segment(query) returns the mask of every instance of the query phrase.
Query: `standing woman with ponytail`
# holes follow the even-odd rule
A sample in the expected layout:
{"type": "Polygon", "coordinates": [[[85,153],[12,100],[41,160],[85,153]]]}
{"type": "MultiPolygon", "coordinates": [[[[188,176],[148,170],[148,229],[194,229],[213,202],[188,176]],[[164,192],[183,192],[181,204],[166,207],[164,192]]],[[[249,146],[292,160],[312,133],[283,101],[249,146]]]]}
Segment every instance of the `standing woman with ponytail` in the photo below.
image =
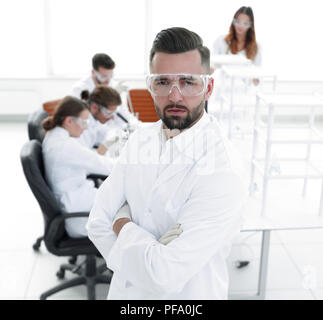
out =
{"type": "MultiPolygon", "coordinates": [[[[111,172],[114,161],[95,152],[82,145],[77,139],[88,126],[89,118],[89,112],[86,103],[74,97],[65,97],[56,110],[53,116],[49,117],[43,121],[42,125],[46,132],[43,144],[43,154],[46,177],[51,189],[62,206],[64,211],[68,213],[90,211],[92,207],[97,190],[94,185],[93,181],[87,179],[87,175],[92,174],[98,174],[107,175],[111,172]]],[[[65,224],[67,232],[71,237],[83,237],[88,235],[85,226],[87,222],[87,218],[74,218],[72,219],[67,219],[65,224]]]]}
{"type": "Polygon", "coordinates": [[[213,49],[213,54],[235,54],[242,55],[251,60],[254,65],[260,66],[262,61],[260,49],[259,45],[256,40],[255,28],[253,11],[251,7],[247,7],[243,6],[234,14],[233,20],[230,26],[229,32],[226,36],[221,36],[214,42],[213,49]]]}

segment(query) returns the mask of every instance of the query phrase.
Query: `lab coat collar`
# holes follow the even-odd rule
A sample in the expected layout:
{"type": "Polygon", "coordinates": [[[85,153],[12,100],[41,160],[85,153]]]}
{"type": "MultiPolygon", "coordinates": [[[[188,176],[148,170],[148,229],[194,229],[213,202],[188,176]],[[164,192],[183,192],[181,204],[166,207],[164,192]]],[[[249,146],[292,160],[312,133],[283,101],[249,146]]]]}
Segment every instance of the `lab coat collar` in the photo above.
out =
{"type": "Polygon", "coordinates": [[[55,128],[51,130],[52,133],[60,137],[70,137],[69,132],[64,128],[60,126],[56,126],[55,128]]]}

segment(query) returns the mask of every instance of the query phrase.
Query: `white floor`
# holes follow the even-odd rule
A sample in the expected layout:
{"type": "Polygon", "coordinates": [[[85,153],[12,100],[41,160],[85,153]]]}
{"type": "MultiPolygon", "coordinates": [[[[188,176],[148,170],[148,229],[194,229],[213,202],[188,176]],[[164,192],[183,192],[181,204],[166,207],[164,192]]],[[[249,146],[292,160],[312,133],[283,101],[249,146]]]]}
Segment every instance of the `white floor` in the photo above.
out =
{"type": "MultiPolygon", "coordinates": [[[[28,186],[22,171],[19,155],[20,150],[24,142],[28,140],[26,123],[0,123],[0,146],[1,150],[0,185],[2,220],[0,227],[0,299],[38,299],[42,292],[62,282],[55,276],[60,264],[66,262],[67,258],[59,258],[47,252],[43,244],[38,252],[34,252],[32,246],[36,238],[42,234],[43,222],[39,207],[28,186]]],[[[266,299],[307,299],[312,300],[323,299],[323,230],[278,231],[272,233],[270,251],[266,299]]],[[[230,294],[254,294],[257,289],[260,243],[261,239],[260,234],[254,233],[240,235],[234,245],[228,263],[230,274],[230,294]],[[247,267],[240,269],[235,268],[234,263],[237,259],[251,261],[247,267]]],[[[79,286],[61,292],[51,297],[51,299],[86,299],[86,292],[84,286],[79,286]]],[[[107,285],[98,285],[97,290],[97,299],[105,299],[108,289],[107,285]]],[[[65,277],[69,279],[75,277],[67,272],[65,277]]]]}

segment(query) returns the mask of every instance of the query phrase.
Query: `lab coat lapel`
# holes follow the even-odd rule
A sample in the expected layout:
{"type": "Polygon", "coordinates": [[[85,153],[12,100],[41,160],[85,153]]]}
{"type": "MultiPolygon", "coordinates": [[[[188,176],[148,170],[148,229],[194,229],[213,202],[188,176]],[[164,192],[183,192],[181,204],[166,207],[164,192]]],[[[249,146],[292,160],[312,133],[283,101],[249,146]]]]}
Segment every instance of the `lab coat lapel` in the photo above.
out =
{"type": "Polygon", "coordinates": [[[180,155],[176,160],[176,164],[171,164],[161,172],[154,185],[154,189],[156,189],[161,185],[165,183],[170,179],[176,175],[187,172],[194,164],[192,160],[191,159],[189,163],[184,155],[180,155]]]}

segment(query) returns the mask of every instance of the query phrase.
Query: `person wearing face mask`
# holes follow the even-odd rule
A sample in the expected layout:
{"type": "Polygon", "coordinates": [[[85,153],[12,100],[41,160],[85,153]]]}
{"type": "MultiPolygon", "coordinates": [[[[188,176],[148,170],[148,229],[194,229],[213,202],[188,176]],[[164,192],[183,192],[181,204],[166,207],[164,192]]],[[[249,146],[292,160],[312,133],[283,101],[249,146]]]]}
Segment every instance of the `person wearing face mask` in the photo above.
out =
{"type": "Polygon", "coordinates": [[[218,37],[214,43],[213,48],[213,54],[235,54],[242,55],[247,58],[251,60],[254,65],[260,66],[262,62],[261,51],[259,44],[256,40],[254,17],[253,12],[251,7],[247,7],[243,6],[237,10],[237,11],[234,15],[228,34],[223,36],[218,37]]]}
{"type": "MultiPolygon", "coordinates": [[[[46,132],[45,137],[42,144],[42,148],[46,178],[52,191],[66,213],[79,212],[88,212],[92,207],[97,190],[92,180],[88,180],[87,175],[92,174],[109,175],[114,164],[114,160],[94,152],[80,143],[77,139],[87,129],[89,122],[89,111],[85,102],[73,97],[68,96],[63,99],[53,115],[47,118],[43,121],[42,125],[46,132]]],[[[72,237],[83,237],[88,235],[85,226],[88,218],[83,218],[67,219],[65,224],[67,233],[72,237]]]]}

